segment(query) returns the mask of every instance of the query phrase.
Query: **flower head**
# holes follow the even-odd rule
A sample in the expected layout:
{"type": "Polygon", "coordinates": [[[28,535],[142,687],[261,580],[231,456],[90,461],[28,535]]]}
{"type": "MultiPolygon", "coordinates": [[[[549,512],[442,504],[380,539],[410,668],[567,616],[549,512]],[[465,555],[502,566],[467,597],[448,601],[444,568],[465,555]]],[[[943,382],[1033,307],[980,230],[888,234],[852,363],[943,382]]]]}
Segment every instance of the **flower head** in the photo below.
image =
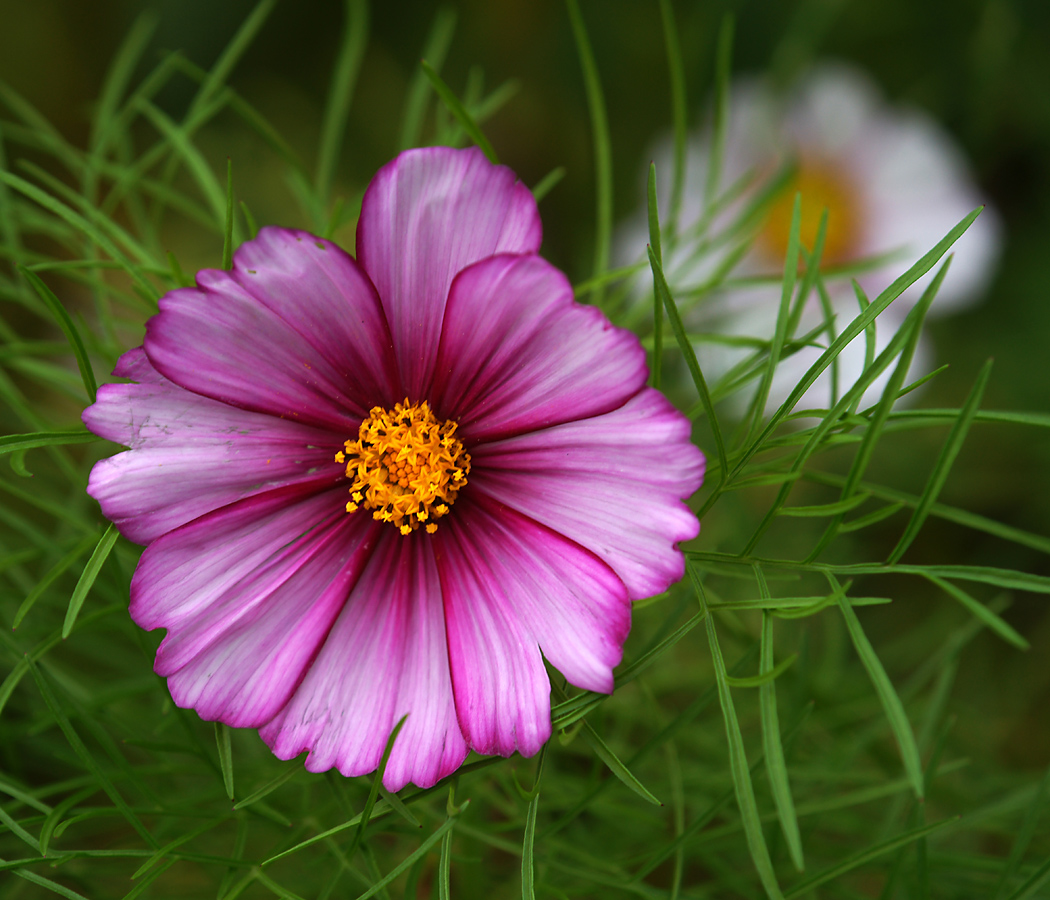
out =
{"type": "Polygon", "coordinates": [[[700,485],[705,461],[689,440],[689,422],[646,384],[645,354],[634,335],[611,326],[598,310],[576,304],[566,277],[539,257],[540,222],[533,198],[507,168],[490,165],[478,151],[432,148],[405,152],[377,173],[362,202],[355,260],[336,245],[303,232],[267,227],[237,250],[231,271],[201,271],[195,287],[171,291],[147,326],[144,345],[123,355],[114,373],[132,383],[105,385],[83,417],[91,431],[131,448],[94,466],[88,489],[125,536],[146,546],[131,585],[131,617],[144,628],[167,628],[154,665],[179,705],[232,726],[254,727],[281,759],[309,750],[307,769],[356,775],[375,770],[394,724],[408,714],[385,770],[386,787],[429,786],[458,767],[468,751],[533,754],[551,734],[547,659],[576,686],[608,693],[630,624],[630,600],[660,592],[684,573],[677,543],[697,535],[698,521],[682,501],[700,485]]]}
{"type": "MultiPolygon", "coordinates": [[[[749,276],[778,273],[783,269],[796,192],[801,195],[800,238],[806,248],[813,249],[823,209],[829,212],[822,262],[825,267],[865,263],[855,277],[871,299],[984,200],[974,184],[966,162],[948,133],[921,111],[889,106],[866,74],[843,64],[823,64],[783,96],[759,79],[741,81],[731,93],[721,184],[751,183],[710,225],[714,234],[732,222],[778,171],[791,173],[773,199],[735,273],[749,276]]],[[[978,300],[992,273],[999,250],[999,224],[994,210],[986,209],[954,246],[955,259],[928,314],[932,317],[962,308],[978,300]]],[[[781,289],[777,283],[710,294],[693,315],[695,328],[737,338],[769,340],[775,329],[781,289]]],[[[664,270],[683,303],[730,258],[724,253],[705,253],[685,238],[665,253],[664,270]]],[[[680,232],[687,236],[703,217],[704,191],[710,154],[710,134],[705,132],[690,142],[680,232]]],[[[781,363],[770,396],[770,406],[779,405],[832,338],[826,333],[781,363]]],[[[878,318],[876,350],[882,351],[932,276],[932,272],[902,295],[878,318]]],[[[849,280],[826,277],[836,334],[861,312],[849,280]]],[[[699,360],[713,381],[743,359],[749,351],[722,343],[698,346],[699,360]]],[[[838,357],[840,393],[855,382],[865,367],[866,339],[862,333],[838,357]]],[[[623,258],[636,257],[648,238],[644,211],[621,231],[619,245],[623,258]]],[[[801,336],[820,328],[826,317],[814,290],[794,332],[801,336]]],[[[801,406],[832,406],[831,374],[827,370],[801,401],[801,406]]],[[[912,371],[927,369],[931,351],[923,340],[912,371]]],[[[889,374],[868,390],[864,403],[875,402],[889,374]]],[[[666,190],[671,165],[658,166],[666,190]]],[[[657,159],[671,160],[668,147],[657,153],[657,159]]]]}

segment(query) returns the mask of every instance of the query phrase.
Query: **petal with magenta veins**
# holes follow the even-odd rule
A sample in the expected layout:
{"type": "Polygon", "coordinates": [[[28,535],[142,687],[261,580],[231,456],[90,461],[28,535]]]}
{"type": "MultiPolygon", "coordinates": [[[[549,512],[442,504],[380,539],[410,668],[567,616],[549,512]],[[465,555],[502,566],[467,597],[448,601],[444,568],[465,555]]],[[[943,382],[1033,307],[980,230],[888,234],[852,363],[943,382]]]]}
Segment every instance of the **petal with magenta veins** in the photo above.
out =
{"type": "Polygon", "coordinates": [[[538,250],[543,235],[534,197],[509,168],[491,164],[477,148],[459,150],[446,147],[431,147],[406,151],[378,171],[364,195],[357,231],[357,259],[379,292],[390,325],[404,389],[412,400],[420,399],[431,378],[449,286],[458,272],[475,262],[497,253],[531,253],[538,250]]]}
{"type": "Polygon", "coordinates": [[[393,377],[389,334],[374,288],[355,262],[337,246],[300,232],[266,229],[236,252],[234,271],[204,270],[197,274],[198,287],[173,290],[160,299],[160,312],[148,321],[144,347],[152,365],[165,377],[184,388],[234,406],[350,434],[374,404],[393,402],[401,387],[388,381],[393,377]]]}
{"type": "Polygon", "coordinates": [[[388,762],[383,784],[390,790],[398,790],[410,781],[427,788],[459,767],[468,752],[453,705],[441,595],[431,543],[422,531],[406,537],[389,526],[382,526],[381,536],[372,557],[310,669],[289,702],[259,733],[279,758],[287,759],[309,749],[306,769],[319,772],[335,767],[346,776],[366,774],[377,768],[391,732],[402,717],[408,715],[388,762]]]}
{"type": "Polygon", "coordinates": [[[617,409],[644,386],[647,375],[644,351],[633,333],[614,327],[598,309],[575,303],[571,286],[562,273],[538,256],[501,255],[479,263],[461,273],[453,283],[446,312],[432,394],[433,404],[442,416],[458,420],[463,438],[472,442],[493,440],[617,409]]]}
{"type": "Polygon", "coordinates": [[[131,540],[144,544],[206,513],[251,495],[293,484],[309,486],[342,478],[342,469],[332,461],[342,442],[339,436],[301,423],[236,408],[178,387],[155,371],[140,347],[123,355],[114,373],[139,383],[101,385],[96,403],[84,410],[83,421],[93,433],[131,449],[98,462],[91,472],[87,492],[99,502],[105,515],[131,540]]]}
{"type": "Polygon", "coordinates": [[[520,512],[591,551],[612,568],[627,586],[632,600],[658,593],[683,576],[685,560],[675,544],[696,537],[700,526],[694,513],[681,501],[699,489],[704,473],[704,455],[689,441],[690,422],[656,391],[646,388],[620,408],[606,414],[472,448],[471,487],[520,512]]]}

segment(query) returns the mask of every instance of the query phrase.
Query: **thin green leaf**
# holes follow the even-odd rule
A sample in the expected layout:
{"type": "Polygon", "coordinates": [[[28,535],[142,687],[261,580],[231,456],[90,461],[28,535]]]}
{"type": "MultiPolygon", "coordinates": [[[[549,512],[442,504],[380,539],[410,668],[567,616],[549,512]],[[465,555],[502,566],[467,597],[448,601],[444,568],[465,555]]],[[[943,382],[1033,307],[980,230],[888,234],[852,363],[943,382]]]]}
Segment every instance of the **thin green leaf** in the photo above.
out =
{"type": "Polygon", "coordinates": [[[249,239],[254,240],[258,232],[258,227],[255,220],[248,207],[244,201],[240,201],[239,205],[245,220],[248,231],[249,239]]]}
{"type": "Polygon", "coordinates": [[[0,436],[0,455],[46,446],[57,446],[92,442],[100,440],[97,436],[83,429],[76,429],[71,431],[53,432],[41,432],[0,436]]]}
{"type": "MultiPolygon", "coordinates": [[[[453,828],[457,820],[456,816],[450,816],[444,823],[413,852],[403,859],[401,863],[368,890],[357,897],[356,900],[366,900],[382,890],[416,862],[415,861],[424,855],[453,828]]],[[[471,801],[467,800],[460,806],[459,812],[462,813],[471,801]]]]}
{"type": "Polygon", "coordinates": [[[728,130],[729,99],[734,23],[733,16],[727,13],[723,15],[719,30],[716,57],[714,122],[712,132],[711,156],[708,167],[704,191],[705,219],[710,217],[719,188],[728,130]]]}
{"type": "Polygon", "coordinates": [[[688,121],[686,90],[686,81],[679,38],[673,10],[670,0],[660,0],[660,10],[666,55],[668,63],[671,94],[673,131],[674,136],[673,173],[668,214],[669,230],[673,233],[677,231],[686,179],[686,156],[688,121]]]}
{"type": "Polygon", "coordinates": [[[11,816],[0,806],[0,823],[21,839],[39,854],[42,853],[38,839],[34,837],[27,831],[11,816]]]}
{"type": "Polygon", "coordinates": [[[327,96],[321,132],[315,187],[318,201],[322,207],[326,206],[342,144],[354,90],[367,45],[369,26],[369,9],[367,0],[345,0],[345,22],[340,50],[327,96]]]}
{"type": "MultiPolygon", "coordinates": [[[[771,900],[783,900],[763,833],[742,736],[727,678],[727,672],[712,617],[706,614],[705,620],[715,677],[726,730],[733,786],[750,854],[762,884],[771,900]]],[[[707,603],[702,583],[693,566],[686,564],[702,612],[707,613],[707,603]]]]}
{"type": "Polygon", "coordinates": [[[60,707],[50,686],[31,655],[27,654],[24,658],[28,669],[34,680],[46,705],[65,736],[71,747],[97,783],[112,801],[127,821],[154,850],[158,849],[159,844],[134,813],[92,756],[60,707]]]}
{"type": "MultiPolygon", "coordinates": [[[[654,319],[653,342],[651,361],[651,384],[656,389],[660,389],[663,351],[663,309],[662,296],[656,285],[656,275],[654,270],[654,319]]],[[[650,246],[658,262],[662,266],[661,236],[658,209],[655,164],[650,162],[648,181],[648,221],[650,246]]],[[[661,0],[662,8],[668,0],[661,0]]]]}
{"type": "Polygon", "coordinates": [[[728,462],[726,448],[707,385],[698,363],[694,349],[689,341],[677,307],[668,287],[661,265],[650,247],[648,251],[650,265],[653,271],[655,288],[668,314],[668,319],[693,380],[706,413],[714,436],[720,476],[720,484],[724,484],[728,474],[728,462]]]}
{"type": "Polygon", "coordinates": [[[71,632],[81,608],[98,575],[101,568],[119,537],[119,533],[114,525],[110,524],[105,531],[88,561],[72,594],[62,628],[62,638],[66,640],[71,632]]]}
{"type": "MultiPolygon", "coordinates": [[[[426,74],[421,67],[416,71],[406,97],[399,144],[400,151],[418,146],[421,137],[429,92],[426,74]]],[[[423,49],[422,58],[428,60],[436,72],[440,73],[455,30],[456,14],[454,8],[442,7],[436,13],[423,49]]]]}
{"type": "Polygon", "coordinates": [[[656,806],[662,805],[660,800],[655,797],[614,753],[588,722],[584,719],[583,724],[582,735],[598,756],[614,775],[636,794],[656,806]]]}
{"type": "Polygon", "coordinates": [[[233,234],[234,218],[234,197],[232,171],[232,159],[227,157],[227,171],[226,204],[224,226],[224,238],[222,260],[222,269],[227,270],[232,269],[233,246],[234,238],[233,234]]]}
{"type": "Polygon", "coordinates": [[[524,834],[522,856],[522,900],[535,900],[535,865],[533,857],[536,824],[540,795],[537,790],[530,802],[527,814],[524,834]]]}
{"type": "Polygon", "coordinates": [[[18,268],[31,285],[52,314],[66,337],[72,349],[90,402],[94,404],[97,391],[97,385],[85,346],[70,316],[56,296],[37,274],[24,267],[18,268]]]}
{"type": "Polygon", "coordinates": [[[791,888],[784,896],[784,900],[791,900],[811,894],[814,888],[829,881],[833,880],[901,847],[927,836],[947,825],[957,822],[958,818],[951,818],[912,830],[853,855],[842,862],[823,871],[791,888]]]}
{"type": "Polygon", "coordinates": [[[451,900],[450,881],[451,857],[451,848],[453,833],[453,829],[449,829],[442,838],[439,858],[437,884],[439,900],[451,900]]]}
{"type": "MultiPolygon", "coordinates": [[[[577,0],[566,0],[571,26],[584,79],[594,146],[596,188],[596,215],[594,265],[594,277],[602,275],[608,269],[611,241],[613,206],[612,150],[604,98],[598,71],[577,0]]],[[[605,290],[599,285],[594,291],[594,304],[601,306],[605,290]]]]}
{"type": "MultiPolygon", "coordinates": [[[[756,688],[768,686],[784,673],[798,659],[798,654],[792,654],[771,669],[765,670],[754,676],[735,677],[727,675],[726,680],[730,687],[737,688],[756,688]]],[[[708,609],[713,610],[719,609],[719,605],[711,605],[708,609]]],[[[726,608],[730,604],[726,604],[721,607],[726,608]]]]}
{"type": "Polygon", "coordinates": [[[347,858],[352,856],[357,847],[361,845],[377,799],[379,787],[382,782],[387,764],[397,738],[408,717],[408,712],[396,724],[388,738],[378,767],[373,778],[372,784],[363,810],[360,819],[360,823],[350,847],[347,852],[347,858]]]}
{"type": "Polygon", "coordinates": [[[229,800],[234,801],[234,778],[231,741],[229,728],[221,722],[215,721],[214,728],[219,762],[225,790],[229,800]]]}
{"type": "Polygon", "coordinates": [[[1014,874],[1035,832],[1040,817],[1044,810],[1047,798],[1050,793],[1050,767],[1048,767],[1025,813],[1024,819],[1012,845],[1010,854],[1002,869],[992,900],[999,900],[1007,885],[1014,874]]]}
{"type": "Polygon", "coordinates": [[[1030,646],[1029,642],[999,616],[959,587],[935,575],[927,575],[928,579],[959,602],[972,614],[990,629],[1009,643],[1022,650],[1027,650],[1030,646]]]}
{"type": "Polygon", "coordinates": [[[851,510],[865,502],[870,495],[861,493],[833,503],[819,505],[790,507],[783,507],[778,511],[778,515],[793,517],[818,517],[831,516],[851,510]]]}
{"type": "MultiPolygon", "coordinates": [[[[780,729],[774,680],[778,669],[782,670],[797,658],[797,654],[790,657],[778,666],[774,666],[773,615],[764,611],[760,645],[760,672],[771,677],[761,686],[759,697],[766,768],[780,824],[795,868],[801,872],[805,867],[801,838],[787,770],[784,751],[780,738],[780,729]]],[[[768,595],[769,591],[760,568],[755,567],[761,593],[768,595]]]]}
{"type": "Polygon", "coordinates": [[[17,611],[12,622],[12,628],[16,630],[27,614],[43,594],[72,564],[96,542],[94,534],[88,534],[51,568],[27,596],[17,611]]]}
{"type": "Polygon", "coordinates": [[[447,108],[469,137],[479,147],[491,163],[498,164],[498,159],[492,146],[474,119],[462,103],[440,77],[435,69],[425,60],[421,60],[421,67],[433,87],[447,108]]]}
{"type": "MultiPolygon", "coordinates": [[[[924,796],[924,782],[920,755],[914,734],[900,699],[879,658],[863,630],[855,612],[843,596],[839,598],[839,606],[854,646],[878,695],[900,750],[905,770],[917,798],[921,801],[924,796]]],[[[828,578],[833,590],[840,586],[835,578],[829,574],[828,578]]]]}
{"type": "Polygon", "coordinates": [[[283,772],[265,785],[234,804],[233,809],[238,810],[252,805],[280,787],[293,777],[303,771],[301,762],[293,761],[283,772]]]}
{"type": "Polygon", "coordinates": [[[912,516],[898,542],[887,558],[890,563],[897,563],[917,535],[930,512],[960,450],[981,399],[990,374],[993,360],[989,359],[984,365],[958,418],[952,428],[912,516]]]}
{"type": "Polygon", "coordinates": [[[558,166],[541,179],[532,190],[535,201],[538,203],[564,178],[567,170],[562,166],[558,166]]]}
{"type": "Polygon", "coordinates": [[[1027,900],[1035,895],[1038,890],[1050,880],[1050,857],[1014,892],[1006,900],[1027,900]]]}

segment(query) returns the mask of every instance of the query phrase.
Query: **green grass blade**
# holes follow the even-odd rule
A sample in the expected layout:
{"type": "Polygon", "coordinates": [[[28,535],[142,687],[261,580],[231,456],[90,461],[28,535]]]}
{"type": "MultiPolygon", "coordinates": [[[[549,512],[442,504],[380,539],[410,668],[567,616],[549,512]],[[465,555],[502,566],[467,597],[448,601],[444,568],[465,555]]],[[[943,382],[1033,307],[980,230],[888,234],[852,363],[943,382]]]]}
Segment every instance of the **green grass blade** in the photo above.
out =
{"type": "Polygon", "coordinates": [[[989,378],[993,361],[989,359],[982,368],[967,400],[955,424],[952,428],[913,514],[898,542],[887,558],[890,563],[897,563],[915,538],[922,527],[945,482],[964,441],[982,397],[989,378]]]}
{"type": "MultiPolygon", "coordinates": [[[[366,900],[378,893],[414,864],[416,860],[428,853],[433,846],[444,838],[446,834],[452,830],[457,820],[457,816],[450,815],[442,825],[420,845],[417,849],[402,860],[400,864],[393,869],[379,881],[366,891],[358,896],[355,900],[366,900]]],[[[460,807],[457,815],[462,813],[470,802],[466,800],[460,807]]]]}
{"type": "Polygon", "coordinates": [[[159,849],[159,844],[134,813],[92,756],[60,707],[50,686],[31,655],[26,655],[24,659],[46,705],[72,748],[99,786],[107,795],[128,822],[154,850],[159,849]]]}
{"type": "Polygon", "coordinates": [[[224,723],[216,721],[214,724],[215,736],[220,767],[225,791],[229,800],[234,801],[234,778],[230,730],[224,723]]]}
{"type": "Polygon", "coordinates": [[[31,847],[38,854],[42,853],[38,839],[34,837],[27,831],[8,813],[0,806],[0,823],[31,847]]]}
{"type": "Polygon", "coordinates": [[[1011,852],[1001,872],[992,900],[999,900],[1018,866],[1035,832],[1040,816],[1044,810],[1047,798],[1050,793],[1050,767],[1045,773],[1025,814],[1024,819],[1011,848],[1011,852]]]}
{"type": "Polygon", "coordinates": [[[315,185],[318,202],[322,208],[327,205],[329,194],[341,148],[354,90],[367,45],[369,26],[369,9],[367,0],[345,0],[345,22],[341,48],[327,96],[322,127],[315,185]]]}
{"type": "MultiPolygon", "coordinates": [[[[566,0],[571,26],[584,79],[594,146],[596,189],[596,221],[593,277],[601,276],[608,268],[611,243],[613,206],[612,150],[606,108],[598,70],[577,0],[566,0]]],[[[604,287],[598,286],[593,293],[593,302],[600,306],[604,296],[604,287]]]]}
{"type": "MultiPolygon", "coordinates": [[[[916,796],[920,801],[924,796],[924,780],[919,749],[902,703],[879,658],[863,630],[857,615],[844,596],[840,596],[838,604],[854,646],[877,693],[897,742],[905,770],[916,796]]],[[[832,575],[828,578],[834,591],[840,586],[832,575]]]]}
{"type": "Polygon", "coordinates": [[[669,231],[673,234],[677,232],[686,178],[686,158],[688,119],[686,81],[678,32],[670,0],[660,0],[660,10],[670,81],[674,141],[672,186],[668,214],[669,231]]]}
{"type": "Polygon", "coordinates": [[[498,159],[491,144],[465,106],[440,77],[432,65],[423,59],[420,66],[436,92],[447,108],[469,137],[482,151],[492,164],[498,164],[498,159]]]}
{"type": "Polygon", "coordinates": [[[1035,895],[1038,890],[1050,880],[1050,857],[1017,889],[1006,900],[1028,900],[1035,895]]]}
{"type": "Polygon", "coordinates": [[[276,4],[276,0],[261,0],[241,25],[215,63],[192,102],[186,117],[186,122],[191,123],[203,117],[204,110],[224,85],[227,79],[260,30],[276,4]]]}
{"type": "Polygon", "coordinates": [[[653,805],[660,806],[662,802],[654,796],[614,753],[589,723],[584,719],[582,733],[584,738],[602,761],[621,782],[632,791],[653,805]]]}
{"type": "Polygon", "coordinates": [[[650,247],[649,252],[650,265],[653,271],[655,288],[667,312],[668,320],[691,375],[710,424],[715,441],[720,477],[720,484],[724,484],[728,473],[727,451],[708,388],[692,346],[687,335],[677,307],[668,287],[661,265],[650,247]]]}
{"type": "Polygon", "coordinates": [[[232,159],[227,158],[227,179],[225,215],[223,232],[224,236],[222,259],[222,269],[227,270],[232,269],[234,234],[234,198],[232,168],[232,159]]]}
{"type": "Polygon", "coordinates": [[[16,630],[27,614],[46,590],[84,553],[96,542],[94,534],[88,534],[50,569],[27,596],[17,611],[12,622],[12,628],[16,630]]]}
{"type": "MultiPolygon", "coordinates": [[[[654,271],[654,315],[653,346],[651,358],[651,384],[656,389],[660,389],[663,348],[663,309],[662,296],[656,286],[656,276],[654,271]]],[[[650,163],[648,182],[648,219],[650,246],[658,262],[662,267],[662,252],[657,197],[655,163],[650,163]]],[[[661,0],[662,4],[666,4],[666,0],[661,0]]]]}
{"type": "MultiPolygon", "coordinates": [[[[399,150],[404,150],[417,146],[421,138],[429,94],[428,87],[429,81],[424,70],[420,67],[416,72],[407,93],[399,143],[399,150]]],[[[440,73],[455,31],[456,15],[454,8],[442,7],[436,13],[422,52],[422,59],[428,60],[435,71],[440,73]]]]}
{"type": "Polygon", "coordinates": [[[790,900],[812,894],[814,888],[833,880],[897,849],[927,836],[947,825],[957,822],[958,818],[952,818],[911,830],[853,855],[842,862],[823,871],[793,887],[784,896],[784,900],[790,900]]]}
{"type": "Polygon", "coordinates": [[[947,581],[932,574],[927,576],[929,580],[955,599],[972,614],[994,632],[1006,641],[1021,650],[1026,650],[1030,647],[1029,642],[999,616],[966,592],[947,581]]]}
{"type": "Polygon", "coordinates": [[[737,463],[736,470],[741,471],[816,380],[845,347],[912,284],[928,272],[977,217],[981,210],[977,209],[966,216],[940,241],[878,296],[864,313],[851,322],[813,364],[792,390],[787,398],[770,418],[763,430],[743,452],[737,463]]]}
{"type": "Polygon", "coordinates": [[[234,804],[233,809],[238,810],[249,806],[260,800],[274,791],[303,770],[301,762],[293,761],[281,774],[265,785],[234,804]]]}
{"type": "MultiPolygon", "coordinates": [[[[793,665],[799,654],[792,654],[773,667],[762,671],[757,675],[740,677],[726,676],[727,683],[733,688],[762,688],[770,685],[793,665]]],[[[731,601],[723,604],[709,606],[710,610],[741,608],[731,601]]],[[[755,608],[753,607],[741,607],[745,608],[755,608]]]]}
{"type": "Polygon", "coordinates": [[[729,99],[734,23],[733,15],[725,14],[722,19],[719,31],[716,55],[715,102],[710,158],[704,192],[704,202],[705,218],[709,216],[714,204],[721,178],[728,127],[729,99]]]}
{"type": "Polygon", "coordinates": [[[780,303],[773,340],[770,347],[768,360],[753,401],[753,417],[748,436],[753,436],[762,421],[776,369],[780,361],[784,345],[787,339],[791,308],[791,300],[794,295],[800,255],[801,194],[796,192],[791,220],[784,268],[780,303]]]}
{"type": "MultiPolygon", "coordinates": [[[[759,697],[766,768],[780,824],[795,868],[801,872],[805,867],[804,858],[795,808],[790,786],[783,747],[780,740],[780,728],[776,697],[775,679],[777,671],[786,668],[798,655],[790,657],[774,667],[773,617],[768,611],[763,613],[760,647],[760,672],[771,676],[760,688],[759,697]]],[[[759,578],[760,591],[765,595],[770,594],[760,568],[755,570],[759,578]]]]}
{"type": "Polygon", "coordinates": [[[439,858],[437,882],[438,890],[438,900],[451,900],[450,880],[451,860],[451,847],[453,835],[453,829],[449,829],[442,838],[439,858]]]}
{"type": "Polygon", "coordinates": [[[524,832],[522,858],[522,900],[535,900],[535,865],[533,857],[536,824],[540,795],[537,790],[529,804],[524,832]]]}
{"type": "Polygon", "coordinates": [[[352,856],[357,847],[361,845],[374,808],[377,800],[379,788],[382,782],[387,764],[397,738],[407,719],[407,712],[396,724],[388,738],[378,767],[374,775],[366,802],[360,818],[360,823],[347,853],[348,858],[352,856]]]}
{"type": "Polygon", "coordinates": [[[40,432],[0,436],[0,455],[41,447],[54,446],[61,446],[92,442],[102,440],[92,433],[82,429],[57,432],[40,432]]]}
{"type": "Polygon", "coordinates": [[[62,628],[62,638],[67,639],[72,630],[80,610],[100,571],[119,537],[119,533],[114,525],[110,524],[103,534],[88,561],[72,594],[62,628]]]}
{"type": "MultiPolygon", "coordinates": [[[[729,749],[730,767],[734,790],[751,858],[767,895],[773,900],[783,900],[763,833],[742,736],[729,684],[726,679],[727,673],[712,616],[706,615],[705,619],[714,672],[721,704],[729,749]]],[[[693,566],[687,565],[692,583],[703,613],[707,611],[707,604],[702,584],[693,566]]]]}
{"type": "Polygon", "coordinates": [[[567,171],[563,166],[558,166],[541,179],[532,190],[533,195],[537,205],[564,177],[567,171]]]}

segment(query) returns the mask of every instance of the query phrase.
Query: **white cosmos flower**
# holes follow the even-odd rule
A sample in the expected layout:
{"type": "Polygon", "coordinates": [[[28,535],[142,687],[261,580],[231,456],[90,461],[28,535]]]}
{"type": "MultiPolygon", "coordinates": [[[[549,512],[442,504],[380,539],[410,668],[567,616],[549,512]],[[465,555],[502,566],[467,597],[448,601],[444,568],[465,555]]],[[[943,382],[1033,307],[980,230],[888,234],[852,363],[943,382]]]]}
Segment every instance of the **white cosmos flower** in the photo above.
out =
{"type": "MultiPolygon", "coordinates": [[[[844,267],[862,260],[877,260],[855,276],[870,300],[941,239],[966,214],[987,201],[974,183],[963,155],[941,126],[920,110],[888,105],[868,76],[843,64],[826,64],[816,68],[784,97],[759,80],[742,81],[731,90],[720,193],[739,183],[748,186],[699,233],[710,155],[710,128],[690,141],[677,239],[664,248],[664,266],[670,286],[683,308],[728,258],[734,244],[717,239],[774,176],[793,164],[795,171],[752,234],[754,239],[733,270],[732,277],[753,282],[706,293],[685,316],[689,330],[769,341],[774,333],[780,298],[779,283],[753,283],[754,276],[782,273],[795,191],[802,194],[801,239],[812,248],[823,208],[830,210],[822,267],[844,267]]],[[[952,248],[955,258],[928,315],[932,318],[978,301],[994,270],[1000,248],[1000,226],[996,213],[988,207],[952,248]]],[[[779,365],[766,409],[777,407],[829,342],[827,333],[779,365]]],[[[696,349],[709,384],[715,382],[754,350],[702,341],[696,349]]],[[[932,271],[891,305],[877,320],[876,353],[889,341],[932,277],[932,271]]],[[[849,279],[826,277],[837,335],[860,311],[849,279]]],[[[649,238],[644,208],[617,235],[616,252],[621,262],[637,260],[649,238]]],[[[838,357],[838,396],[856,381],[865,366],[866,342],[862,333],[838,357]]],[[[665,139],[655,153],[662,216],[667,216],[673,167],[671,142],[665,139]]],[[[828,408],[833,402],[832,373],[827,369],[796,408],[828,408]]],[[[814,290],[794,333],[798,337],[820,327],[825,318],[814,290]]],[[[909,381],[931,370],[933,352],[923,337],[909,373],[909,381]]],[[[877,401],[893,365],[864,395],[863,406],[877,401]]]]}

